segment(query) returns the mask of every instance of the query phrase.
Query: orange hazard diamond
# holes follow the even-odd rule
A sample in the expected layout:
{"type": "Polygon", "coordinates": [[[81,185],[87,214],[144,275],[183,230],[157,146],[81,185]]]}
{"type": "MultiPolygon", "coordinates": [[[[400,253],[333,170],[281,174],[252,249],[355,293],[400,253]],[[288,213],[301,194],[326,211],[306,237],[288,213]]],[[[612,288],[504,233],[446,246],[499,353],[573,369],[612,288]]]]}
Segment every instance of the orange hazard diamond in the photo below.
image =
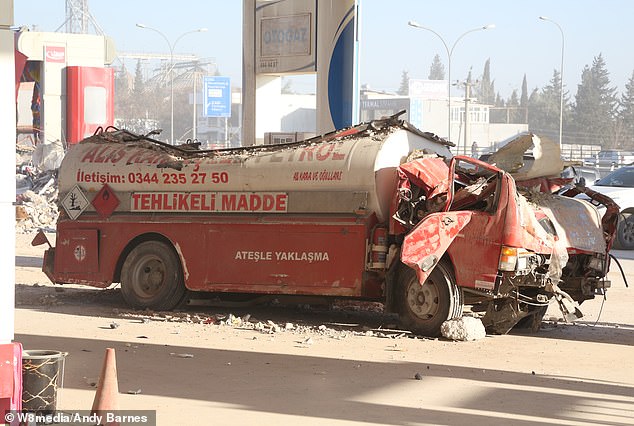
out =
{"type": "Polygon", "coordinates": [[[92,204],[97,212],[101,218],[108,218],[114,211],[120,203],[119,199],[116,196],[110,187],[106,183],[92,200],[92,204]]]}

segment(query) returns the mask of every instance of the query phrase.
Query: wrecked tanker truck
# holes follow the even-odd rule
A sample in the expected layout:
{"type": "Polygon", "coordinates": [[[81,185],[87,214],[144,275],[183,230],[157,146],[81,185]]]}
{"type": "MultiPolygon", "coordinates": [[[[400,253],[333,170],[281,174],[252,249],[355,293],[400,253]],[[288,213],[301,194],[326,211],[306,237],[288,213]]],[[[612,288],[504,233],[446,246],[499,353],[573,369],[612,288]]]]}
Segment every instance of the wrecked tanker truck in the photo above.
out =
{"type": "MultiPolygon", "coordinates": [[[[221,295],[251,294],[264,296],[301,295],[383,302],[387,312],[397,312],[404,326],[419,334],[435,336],[445,320],[462,316],[465,304],[480,315],[489,332],[505,333],[520,322],[537,326],[550,302],[556,300],[568,318],[578,316],[577,304],[605,290],[616,212],[601,217],[591,203],[550,193],[557,180],[531,179],[521,188],[509,173],[493,165],[467,157],[451,156],[451,143],[413,127],[396,115],[292,144],[205,151],[192,144],[175,146],[119,130],[100,132],[69,149],[59,170],[59,215],[55,246],[45,251],[43,270],[54,283],[73,283],[105,288],[119,282],[124,300],[133,307],[168,311],[187,301],[191,291],[221,295]]],[[[37,235],[33,245],[48,243],[44,234],[37,235]]]]}

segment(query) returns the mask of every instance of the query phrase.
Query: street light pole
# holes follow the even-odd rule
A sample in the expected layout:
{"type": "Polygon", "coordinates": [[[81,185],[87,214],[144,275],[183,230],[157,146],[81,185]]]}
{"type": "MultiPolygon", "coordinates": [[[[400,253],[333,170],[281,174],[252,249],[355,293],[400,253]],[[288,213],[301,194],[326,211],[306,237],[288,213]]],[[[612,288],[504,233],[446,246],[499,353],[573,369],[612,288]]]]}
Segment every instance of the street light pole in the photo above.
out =
{"type": "Polygon", "coordinates": [[[560,32],[561,36],[561,54],[560,77],[560,107],[559,130],[559,139],[560,151],[563,146],[562,134],[563,124],[563,105],[564,95],[563,88],[564,66],[564,48],[565,42],[564,33],[561,27],[558,23],[551,19],[545,16],[540,16],[538,19],[550,22],[557,26],[560,32]]]}
{"type": "Polygon", "coordinates": [[[170,76],[170,100],[171,104],[170,123],[171,132],[170,135],[170,142],[173,146],[175,144],[174,135],[174,83],[173,79],[174,57],[174,49],[179,40],[187,34],[198,32],[206,32],[208,28],[202,28],[185,32],[176,38],[172,44],[165,34],[154,28],[137,22],[136,26],[143,29],[147,29],[156,32],[166,41],[170,52],[170,66],[169,70],[170,76]]]}
{"type": "Polygon", "coordinates": [[[415,21],[409,21],[408,25],[412,27],[429,31],[436,35],[442,42],[447,54],[448,64],[447,78],[448,82],[448,140],[451,141],[451,60],[454,49],[459,41],[465,36],[471,32],[495,28],[495,24],[490,24],[469,30],[465,32],[458,37],[450,48],[448,46],[443,37],[438,33],[432,29],[424,26],[415,21]]]}

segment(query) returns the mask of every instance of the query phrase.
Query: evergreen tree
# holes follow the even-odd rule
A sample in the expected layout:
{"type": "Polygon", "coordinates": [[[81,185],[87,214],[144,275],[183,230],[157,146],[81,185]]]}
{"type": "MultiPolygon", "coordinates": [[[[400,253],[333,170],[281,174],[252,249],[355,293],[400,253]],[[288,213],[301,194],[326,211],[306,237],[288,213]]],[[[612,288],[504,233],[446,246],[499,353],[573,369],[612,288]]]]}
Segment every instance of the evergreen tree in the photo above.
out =
{"type": "Polygon", "coordinates": [[[494,104],[495,100],[495,93],[496,95],[495,87],[495,83],[493,80],[490,85],[490,92],[492,95],[492,97],[489,103],[488,101],[487,103],[492,104],[494,104]]]}
{"type": "Polygon", "coordinates": [[[445,70],[444,66],[440,60],[440,55],[436,54],[433,59],[430,69],[428,79],[431,80],[445,80],[445,70]]]}
{"type": "Polygon", "coordinates": [[[489,123],[507,123],[506,111],[505,106],[505,101],[498,92],[495,97],[495,102],[493,106],[489,110],[489,123]]]}
{"type": "Polygon", "coordinates": [[[520,123],[528,123],[528,105],[529,101],[527,85],[527,81],[526,74],[524,74],[521,89],[521,93],[519,101],[519,108],[518,112],[520,121],[520,123]]]}
{"type": "MultiPolygon", "coordinates": [[[[543,88],[539,92],[536,88],[529,98],[527,103],[528,107],[529,129],[533,132],[558,140],[559,136],[560,111],[561,99],[561,74],[555,69],[553,72],[553,76],[548,85],[543,88]]],[[[563,110],[564,123],[569,122],[570,116],[567,93],[564,90],[564,101],[563,110]]]]}
{"type": "MultiPolygon", "coordinates": [[[[169,129],[170,125],[170,116],[169,87],[149,86],[149,83],[145,81],[141,61],[138,60],[136,66],[133,82],[133,86],[129,88],[127,93],[119,93],[115,92],[115,106],[118,102],[120,106],[117,118],[121,120],[119,124],[121,127],[139,134],[146,133],[157,128],[156,120],[159,120],[158,126],[164,129],[169,129]]],[[[163,132],[161,138],[169,137],[169,133],[163,132]]]]}
{"type": "Polygon", "coordinates": [[[623,124],[624,135],[624,144],[630,147],[634,147],[634,71],[625,85],[625,91],[622,95],[619,103],[620,109],[618,115],[623,124]]]}
{"type": "Polygon", "coordinates": [[[528,100],[527,81],[526,74],[524,74],[523,80],[521,88],[520,107],[525,108],[529,107],[528,106],[528,100]]]}
{"type": "Polygon", "coordinates": [[[495,90],[493,82],[491,81],[490,70],[490,59],[487,59],[485,63],[482,78],[480,82],[479,88],[477,92],[477,96],[480,103],[493,105],[495,101],[495,90]]]}
{"type": "Polygon", "coordinates": [[[495,102],[495,106],[498,107],[503,107],[505,106],[505,102],[499,93],[497,93],[495,102]]]}
{"type": "Polygon", "coordinates": [[[397,94],[403,96],[407,96],[409,92],[409,78],[408,71],[404,70],[403,69],[402,74],[401,81],[397,94]]]}
{"type": "Polygon", "coordinates": [[[145,91],[145,87],[143,75],[142,70],[141,61],[137,60],[135,72],[135,77],[134,82],[133,93],[136,98],[142,96],[145,91]]]}
{"type": "Polygon", "coordinates": [[[592,68],[586,65],[582,71],[581,82],[578,86],[574,111],[574,127],[577,133],[577,139],[583,142],[599,144],[605,147],[613,147],[617,142],[617,130],[615,118],[617,105],[616,87],[610,87],[609,75],[602,56],[600,53],[593,61],[592,68]]]}
{"type": "Polygon", "coordinates": [[[529,106],[534,104],[538,104],[540,101],[540,97],[539,90],[538,88],[534,88],[529,97],[528,102],[529,106]]]}
{"type": "Polygon", "coordinates": [[[115,69],[115,82],[114,80],[115,88],[115,93],[126,94],[130,92],[130,87],[129,76],[125,65],[122,65],[120,69],[115,69]]]}
{"type": "Polygon", "coordinates": [[[130,115],[129,101],[130,93],[130,85],[128,73],[124,65],[121,68],[115,71],[114,110],[115,119],[127,119],[130,115]]]}
{"type": "Polygon", "coordinates": [[[519,107],[520,105],[518,96],[516,90],[513,90],[511,96],[506,105],[509,111],[508,114],[508,123],[522,123],[522,115],[519,111],[519,107]]]}
{"type": "Polygon", "coordinates": [[[620,109],[618,115],[618,119],[620,123],[621,134],[619,139],[621,147],[632,149],[634,146],[634,71],[625,86],[625,92],[621,95],[620,102],[620,109]]]}

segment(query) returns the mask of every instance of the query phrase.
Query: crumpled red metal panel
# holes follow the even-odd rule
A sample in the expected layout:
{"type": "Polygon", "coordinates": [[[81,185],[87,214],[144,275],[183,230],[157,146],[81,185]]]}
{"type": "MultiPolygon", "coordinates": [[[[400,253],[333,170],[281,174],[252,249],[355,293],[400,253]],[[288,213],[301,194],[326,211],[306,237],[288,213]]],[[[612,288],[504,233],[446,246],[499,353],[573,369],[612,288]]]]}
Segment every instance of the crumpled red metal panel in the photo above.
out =
{"type": "Polygon", "coordinates": [[[399,184],[399,189],[408,189],[413,185],[417,186],[424,190],[428,199],[440,193],[447,192],[448,186],[449,168],[442,158],[435,157],[433,158],[422,158],[403,164],[398,168],[399,184]]]}
{"type": "Polygon", "coordinates": [[[401,261],[416,271],[419,282],[422,285],[445,252],[459,233],[469,222],[474,212],[470,211],[459,211],[455,212],[433,213],[423,219],[406,237],[402,246],[401,261]]]}

